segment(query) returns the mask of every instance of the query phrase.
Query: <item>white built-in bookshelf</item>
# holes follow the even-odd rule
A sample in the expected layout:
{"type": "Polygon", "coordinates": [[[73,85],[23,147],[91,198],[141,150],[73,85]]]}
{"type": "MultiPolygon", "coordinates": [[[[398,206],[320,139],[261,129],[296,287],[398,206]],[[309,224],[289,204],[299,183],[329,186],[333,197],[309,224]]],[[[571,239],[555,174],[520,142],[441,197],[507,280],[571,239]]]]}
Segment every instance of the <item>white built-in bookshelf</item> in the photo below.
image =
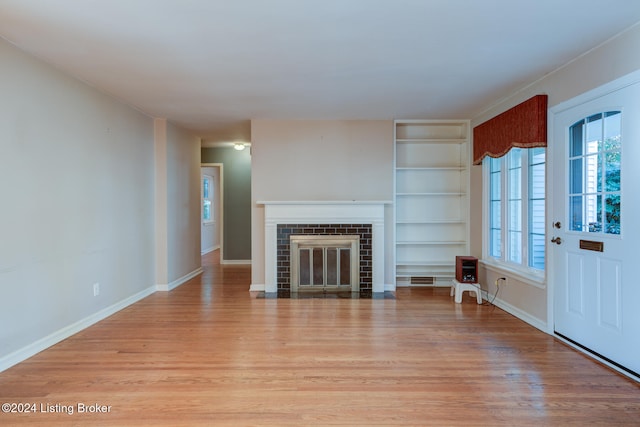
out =
{"type": "Polygon", "coordinates": [[[465,120],[395,120],[395,198],[396,286],[420,285],[449,286],[454,275],[455,255],[468,255],[469,247],[468,213],[469,163],[469,122],[465,120]]]}

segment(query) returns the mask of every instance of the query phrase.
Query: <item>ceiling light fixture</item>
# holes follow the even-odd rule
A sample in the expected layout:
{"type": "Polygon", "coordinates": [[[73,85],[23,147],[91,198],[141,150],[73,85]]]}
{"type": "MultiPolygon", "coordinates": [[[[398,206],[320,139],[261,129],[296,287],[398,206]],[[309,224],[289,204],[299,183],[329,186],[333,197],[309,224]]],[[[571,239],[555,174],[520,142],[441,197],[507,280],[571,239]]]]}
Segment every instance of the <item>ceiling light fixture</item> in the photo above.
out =
{"type": "Polygon", "coordinates": [[[234,143],[233,149],[234,148],[236,150],[241,151],[245,149],[245,144],[241,143],[234,143]]]}

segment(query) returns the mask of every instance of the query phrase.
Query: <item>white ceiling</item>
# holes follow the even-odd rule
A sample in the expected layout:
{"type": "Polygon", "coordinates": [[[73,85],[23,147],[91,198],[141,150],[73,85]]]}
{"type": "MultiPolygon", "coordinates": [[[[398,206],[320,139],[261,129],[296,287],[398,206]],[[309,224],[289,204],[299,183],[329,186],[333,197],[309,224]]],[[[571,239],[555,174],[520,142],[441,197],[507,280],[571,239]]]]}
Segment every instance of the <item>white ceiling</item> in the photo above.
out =
{"type": "Polygon", "coordinates": [[[640,21],[640,0],[236,0],[0,0],[0,35],[26,51],[153,116],[166,118],[211,140],[249,138],[249,119],[346,119],[471,118],[510,93],[547,74],[640,21]]]}

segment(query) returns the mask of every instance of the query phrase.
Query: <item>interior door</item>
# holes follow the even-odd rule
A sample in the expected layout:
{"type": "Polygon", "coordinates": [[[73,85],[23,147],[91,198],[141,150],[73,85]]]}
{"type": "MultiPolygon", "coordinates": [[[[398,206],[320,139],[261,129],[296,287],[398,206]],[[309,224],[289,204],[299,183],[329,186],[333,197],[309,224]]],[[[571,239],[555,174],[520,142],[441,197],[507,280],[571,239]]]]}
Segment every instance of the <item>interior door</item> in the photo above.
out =
{"type": "Polygon", "coordinates": [[[636,374],[640,372],[640,253],[640,208],[640,130],[640,82],[553,114],[553,222],[550,234],[550,254],[553,258],[554,308],[554,327],[556,332],[589,350],[636,374]]]}

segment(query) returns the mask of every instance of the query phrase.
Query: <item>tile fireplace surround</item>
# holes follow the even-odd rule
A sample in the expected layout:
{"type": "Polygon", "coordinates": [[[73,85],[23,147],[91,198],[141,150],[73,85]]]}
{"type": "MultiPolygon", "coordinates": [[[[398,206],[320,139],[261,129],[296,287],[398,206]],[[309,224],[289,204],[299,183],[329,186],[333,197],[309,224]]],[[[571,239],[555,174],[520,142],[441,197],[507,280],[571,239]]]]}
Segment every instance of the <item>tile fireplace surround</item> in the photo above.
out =
{"type": "Polygon", "coordinates": [[[291,290],[291,275],[293,255],[290,250],[291,244],[290,238],[292,235],[299,236],[345,236],[354,235],[359,237],[359,258],[357,265],[359,272],[359,291],[363,294],[370,294],[372,290],[372,224],[277,224],[277,289],[279,293],[291,290]]]}
{"type": "Polygon", "coordinates": [[[265,295],[276,295],[280,292],[288,292],[290,286],[288,276],[290,267],[288,241],[289,235],[322,235],[361,234],[361,243],[360,269],[361,275],[359,291],[382,295],[384,291],[385,264],[384,259],[384,206],[392,202],[382,201],[262,201],[258,203],[265,206],[265,295]]]}

